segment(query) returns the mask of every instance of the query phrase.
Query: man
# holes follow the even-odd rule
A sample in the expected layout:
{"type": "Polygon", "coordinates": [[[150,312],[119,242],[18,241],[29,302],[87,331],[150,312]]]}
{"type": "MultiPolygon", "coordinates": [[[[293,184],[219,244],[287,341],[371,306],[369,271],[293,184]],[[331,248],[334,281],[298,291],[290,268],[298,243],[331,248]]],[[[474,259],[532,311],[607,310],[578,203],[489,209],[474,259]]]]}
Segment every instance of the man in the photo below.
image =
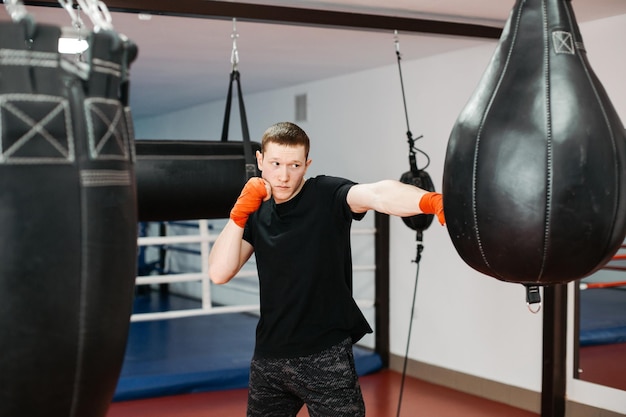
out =
{"type": "Polygon", "coordinates": [[[352,354],[352,345],[372,330],[352,297],[352,268],[350,238],[351,221],[362,219],[368,210],[404,217],[424,213],[437,215],[441,224],[445,223],[441,195],[393,180],[386,180],[369,184],[357,184],[342,178],[323,176],[305,179],[306,172],[312,161],[308,157],[310,144],[307,134],[295,124],[285,122],[272,125],[263,135],[261,149],[255,156],[263,178],[252,178],[245,186],[230,214],[230,219],[214,244],[209,257],[209,273],[213,283],[224,284],[231,280],[255,251],[260,287],[260,319],[257,327],[255,352],[251,363],[247,417],[294,417],[305,403],[311,417],[352,417],[365,415],[365,409],[352,354]]]}

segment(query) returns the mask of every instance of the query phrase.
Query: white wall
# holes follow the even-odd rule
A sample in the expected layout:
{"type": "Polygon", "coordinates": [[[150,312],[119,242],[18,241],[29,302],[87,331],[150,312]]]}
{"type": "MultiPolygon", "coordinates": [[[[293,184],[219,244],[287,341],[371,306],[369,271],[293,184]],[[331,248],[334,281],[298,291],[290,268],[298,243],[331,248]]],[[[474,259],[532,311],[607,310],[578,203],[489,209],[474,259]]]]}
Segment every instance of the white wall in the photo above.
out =
{"type": "MultiPolygon", "coordinates": [[[[541,388],[542,315],[528,312],[523,286],[498,281],[474,271],[461,260],[454,249],[445,228],[435,223],[425,232],[423,257],[420,265],[417,307],[409,358],[538,392],[541,388]]],[[[293,120],[295,95],[306,93],[308,97],[308,122],[298,123],[307,131],[312,141],[310,175],[329,174],[347,177],[359,182],[367,182],[385,178],[397,178],[408,169],[406,131],[397,67],[394,61],[389,66],[267,93],[245,96],[251,136],[257,141],[266,127],[278,121],[293,120]]],[[[481,77],[495,47],[495,42],[489,45],[436,56],[417,61],[403,60],[403,71],[413,137],[424,135],[417,145],[431,156],[431,164],[428,169],[437,189],[441,189],[444,158],[448,137],[455,120],[481,77]]],[[[391,224],[391,352],[402,357],[406,346],[413,285],[416,274],[414,233],[395,217],[391,224]]],[[[626,16],[582,26],[592,65],[607,88],[620,113],[626,117],[626,93],[623,80],[626,53],[618,40],[625,38],[626,16]]],[[[137,138],[219,138],[224,102],[184,110],[177,114],[136,121],[137,138]]],[[[238,114],[234,108],[231,138],[239,140],[238,114]]]]}

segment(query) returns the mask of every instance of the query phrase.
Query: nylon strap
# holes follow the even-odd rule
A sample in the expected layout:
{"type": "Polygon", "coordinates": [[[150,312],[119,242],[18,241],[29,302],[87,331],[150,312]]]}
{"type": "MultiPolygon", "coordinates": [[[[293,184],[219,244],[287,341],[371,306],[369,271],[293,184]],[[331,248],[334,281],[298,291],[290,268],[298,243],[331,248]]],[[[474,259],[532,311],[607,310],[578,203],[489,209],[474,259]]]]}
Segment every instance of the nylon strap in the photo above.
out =
{"type": "Polygon", "coordinates": [[[228,141],[230,117],[232,102],[232,96],[233,82],[236,82],[237,86],[238,97],[243,144],[243,148],[245,161],[246,178],[249,179],[259,174],[252,150],[252,148],[248,126],[240,80],[240,74],[238,70],[233,70],[230,75],[230,79],[226,103],[221,139],[222,143],[228,141]]]}

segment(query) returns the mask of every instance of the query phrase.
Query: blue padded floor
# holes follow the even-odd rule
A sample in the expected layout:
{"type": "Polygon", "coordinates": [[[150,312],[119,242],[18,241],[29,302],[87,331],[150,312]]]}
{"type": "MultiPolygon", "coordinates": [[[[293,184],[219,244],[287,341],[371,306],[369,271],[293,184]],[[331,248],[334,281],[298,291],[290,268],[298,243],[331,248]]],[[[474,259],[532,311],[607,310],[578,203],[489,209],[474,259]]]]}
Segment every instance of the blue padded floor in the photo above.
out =
{"type": "Polygon", "coordinates": [[[580,292],[580,310],[581,314],[580,329],[580,346],[587,346],[605,344],[626,342],[626,289],[612,288],[605,288],[601,289],[589,289],[580,292]]]}
{"type": "MultiPolygon", "coordinates": [[[[231,313],[185,318],[131,323],[126,352],[121,374],[113,401],[120,401],[169,395],[247,387],[250,361],[254,347],[254,336],[258,317],[243,313],[231,313]]],[[[153,293],[135,296],[134,312],[163,311],[169,309],[199,308],[199,301],[171,295],[153,293]]],[[[360,376],[382,369],[382,361],[379,355],[367,349],[354,346],[356,368],[360,376]]]]}

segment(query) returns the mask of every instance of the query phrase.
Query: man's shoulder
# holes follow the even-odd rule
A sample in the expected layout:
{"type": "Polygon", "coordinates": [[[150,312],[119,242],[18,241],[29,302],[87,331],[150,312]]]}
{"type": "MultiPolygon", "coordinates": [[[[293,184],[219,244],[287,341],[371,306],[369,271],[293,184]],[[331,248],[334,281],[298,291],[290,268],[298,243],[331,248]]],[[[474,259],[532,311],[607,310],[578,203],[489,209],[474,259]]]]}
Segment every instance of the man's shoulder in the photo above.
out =
{"type": "Polygon", "coordinates": [[[317,196],[314,198],[319,198],[323,195],[332,200],[344,202],[346,201],[346,197],[349,191],[356,183],[348,179],[341,177],[325,175],[318,175],[318,176],[308,179],[305,185],[308,189],[308,191],[317,196]]]}
{"type": "Polygon", "coordinates": [[[356,183],[348,179],[342,177],[327,175],[319,175],[314,177],[307,179],[307,183],[310,180],[312,184],[331,185],[337,186],[346,185],[355,185],[356,183]]]}

